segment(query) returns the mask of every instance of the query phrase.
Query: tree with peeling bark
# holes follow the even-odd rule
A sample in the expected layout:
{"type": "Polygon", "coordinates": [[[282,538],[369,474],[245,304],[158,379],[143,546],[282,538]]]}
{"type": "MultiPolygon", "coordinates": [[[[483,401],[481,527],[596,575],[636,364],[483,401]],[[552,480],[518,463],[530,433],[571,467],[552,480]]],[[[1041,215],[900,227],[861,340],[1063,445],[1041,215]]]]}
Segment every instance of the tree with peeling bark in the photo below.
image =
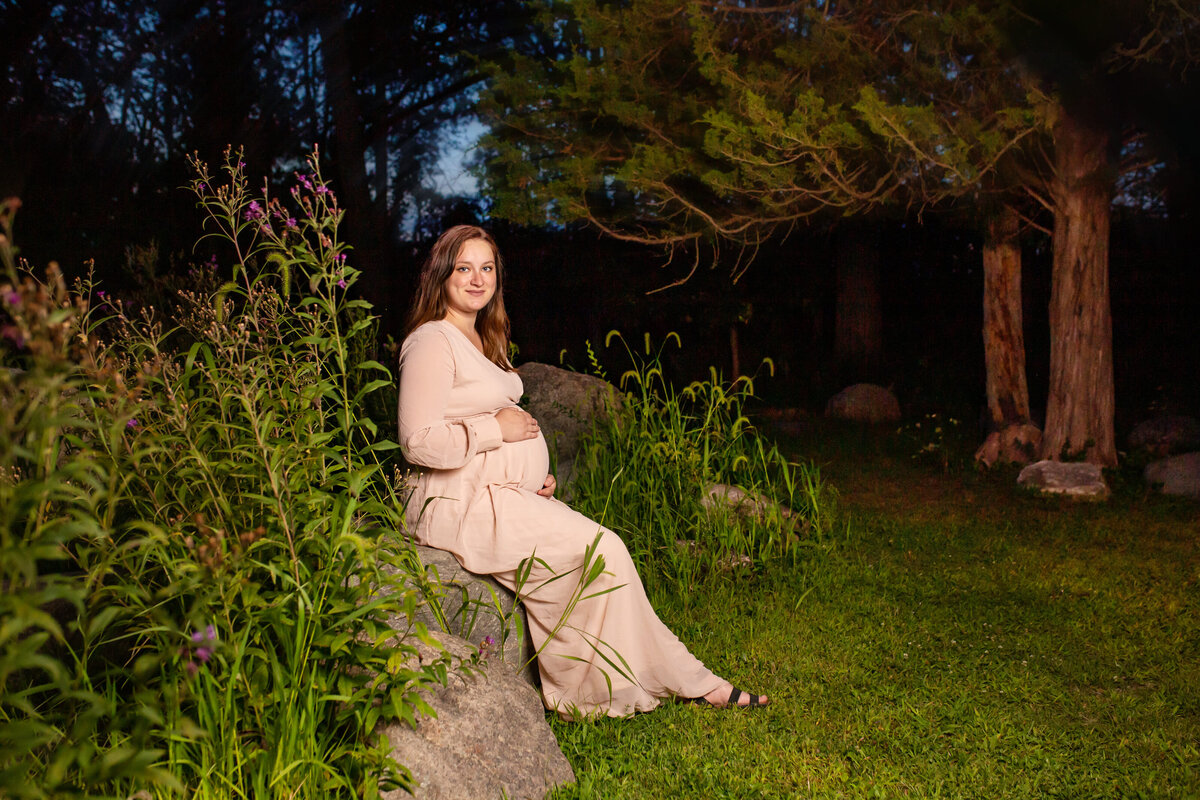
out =
{"type": "Polygon", "coordinates": [[[488,143],[498,214],[526,220],[584,220],[620,238],[691,248],[694,271],[702,243],[734,242],[751,255],[757,243],[819,213],[863,214],[888,203],[929,204],[969,195],[985,213],[985,335],[990,413],[998,426],[1029,420],[1020,305],[1019,195],[1035,198],[1053,213],[1054,270],[1050,322],[1053,345],[1044,455],[1114,464],[1111,321],[1107,284],[1107,231],[1119,130],[1113,120],[1091,112],[1113,69],[1131,76],[1168,63],[1177,73],[1192,66],[1197,19],[1175,0],[1145,0],[1084,11],[1063,3],[1048,11],[1009,3],[970,3],[947,0],[917,8],[888,0],[840,6],[826,1],[765,4],[652,0],[612,3],[543,3],[542,18],[567,46],[564,58],[523,62],[495,79],[486,106],[497,127],[488,143]],[[1062,36],[1085,22],[1087,49],[1062,36]]]}

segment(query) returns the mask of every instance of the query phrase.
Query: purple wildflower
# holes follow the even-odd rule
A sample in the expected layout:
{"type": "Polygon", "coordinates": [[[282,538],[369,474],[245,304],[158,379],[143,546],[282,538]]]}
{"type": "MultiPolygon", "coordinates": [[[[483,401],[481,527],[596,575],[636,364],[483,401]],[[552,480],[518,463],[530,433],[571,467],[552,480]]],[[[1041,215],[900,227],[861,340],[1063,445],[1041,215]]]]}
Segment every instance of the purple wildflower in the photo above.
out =
{"type": "Polygon", "coordinates": [[[254,200],[249,203],[246,211],[244,213],[244,218],[248,221],[260,219],[264,217],[263,210],[258,201],[254,200]]]}
{"type": "Polygon", "coordinates": [[[293,217],[288,217],[285,224],[288,229],[294,229],[298,228],[297,220],[293,217]]]}
{"type": "Polygon", "coordinates": [[[180,656],[191,656],[185,666],[190,676],[195,676],[199,670],[200,665],[197,661],[206,665],[214,654],[217,641],[217,633],[214,625],[209,624],[204,630],[197,630],[192,632],[189,638],[194,648],[190,651],[186,647],[180,649],[180,656]]]}
{"type": "Polygon", "coordinates": [[[197,189],[200,193],[204,193],[207,188],[205,182],[201,182],[197,184],[197,189]]]}
{"type": "Polygon", "coordinates": [[[6,303],[13,307],[19,307],[21,304],[21,296],[16,290],[10,290],[4,297],[6,303]]]}
{"type": "Polygon", "coordinates": [[[23,335],[15,325],[8,325],[3,328],[2,333],[3,337],[7,339],[13,343],[16,348],[24,348],[26,341],[23,335]]]}
{"type": "Polygon", "coordinates": [[[295,173],[298,180],[303,186],[311,191],[313,188],[313,186],[307,175],[299,173],[295,173]]]}
{"type": "Polygon", "coordinates": [[[127,421],[126,426],[127,428],[132,429],[138,427],[140,423],[137,418],[132,418],[127,421]]]}
{"type": "Polygon", "coordinates": [[[339,279],[337,283],[337,286],[342,289],[346,289],[347,288],[347,284],[345,280],[343,279],[339,279]]]}
{"type": "Polygon", "coordinates": [[[490,646],[494,645],[494,640],[492,636],[489,635],[485,637],[484,642],[485,645],[490,646]]]}
{"type": "Polygon", "coordinates": [[[317,185],[314,189],[315,193],[320,194],[324,194],[329,191],[327,187],[323,185],[317,185]]]}

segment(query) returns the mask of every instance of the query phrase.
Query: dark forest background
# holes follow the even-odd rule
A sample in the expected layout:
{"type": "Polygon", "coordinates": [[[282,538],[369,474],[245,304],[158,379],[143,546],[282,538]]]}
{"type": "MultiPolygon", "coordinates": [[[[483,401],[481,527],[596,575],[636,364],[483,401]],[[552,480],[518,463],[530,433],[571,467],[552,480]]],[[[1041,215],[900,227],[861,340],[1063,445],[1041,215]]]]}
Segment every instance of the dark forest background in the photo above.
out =
{"type": "MultiPolygon", "coordinates": [[[[664,289],[687,271],[658,249],[614,241],[583,225],[528,227],[488,218],[487,197],[445,197],[428,187],[458,122],[471,118],[485,74],[480,64],[555,49],[522,3],[505,0],[348,4],[327,0],[271,0],[254,4],[176,0],[58,3],[1,0],[0,45],[7,61],[0,84],[0,195],[22,198],[14,236],[23,256],[36,268],[57,260],[69,275],[82,274],[90,263],[106,288],[115,293],[140,293],[212,255],[192,246],[202,232],[187,183],[187,153],[218,163],[227,146],[244,147],[249,175],[265,175],[278,194],[316,145],[348,214],[344,228],[364,293],[381,317],[381,338],[400,336],[415,276],[430,240],[447,224],[475,220],[492,227],[507,257],[507,297],[520,358],[586,368],[585,340],[599,346],[614,327],[636,340],[679,332],[685,346],[672,360],[677,380],[701,377],[709,367],[761,375],[760,360],[773,359],[776,377],[758,381],[758,391],[770,404],[816,410],[845,383],[866,379],[892,386],[910,415],[945,409],[980,426],[985,410],[979,226],[967,207],[801,225],[761,247],[751,268],[735,283],[730,277],[733,249],[711,257],[689,281],[664,289]],[[835,264],[846,241],[868,242],[881,270],[883,358],[866,370],[839,365],[834,356],[835,264]]],[[[1110,265],[1118,435],[1153,412],[1200,410],[1198,320],[1200,316],[1200,237],[1194,174],[1171,175],[1169,194],[1117,197],[1110,265]]],[[[1031,406],[1036,417],[1045,406],[1049,357],[1050,239],[1036,230],[1022,236],[1024,325],[1031,406]]],[[[1184,144],[1196,131],[1181,127],[1165,132],[1184,144]]]]}

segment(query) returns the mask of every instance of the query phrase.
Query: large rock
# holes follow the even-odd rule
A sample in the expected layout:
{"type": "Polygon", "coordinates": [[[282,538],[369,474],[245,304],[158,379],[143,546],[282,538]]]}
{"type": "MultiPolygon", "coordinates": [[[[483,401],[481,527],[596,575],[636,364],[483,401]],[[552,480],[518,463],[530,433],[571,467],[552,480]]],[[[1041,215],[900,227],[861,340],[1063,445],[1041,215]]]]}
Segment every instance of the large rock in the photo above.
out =
{"type": "Polygon", "coordinates": [[[975,461],[989,467],[996,463],[1007,464],[1027,464],[1036,458],[1041,449],[1042,432],[1036,425],[1028,424],[1010,425],[1002,430],[991,433],[977,450],[974,456],[975,461]]]}
{"type": "Polygon", "coordinates": [[[1144,421],[1135,426],[1129,436],[1129,446],[1131,450],[1144,450],[1152,454],[1161,456],[1192,451],[1200,448],[1200,421],[1188,416],[1178,415],[1167,415],[1144,421]]]}
{"type": "Polygon", "coordinates": [[[590,431],[596,422],[607,420],[611,410],[618,406],[620,395],[612,385],[597,377],[569,371],[545,364],[530,362],[518,368],[528,400],[526,410],[538,420],[543,433],[557,460],[557,479],[564,486],[570,479],[581,436],[590,431]]]}
{"type": "Polygon", "coordinates": [[[428,581],[420,586],[425,602],[417,610],[415,618],[432,631],[442,630],[479,645],[490,637],[495,644],[494,649],[504,665],[535,687],[539,685],[536,661],[524,609],[518,605],[514,615],[514,594],[490,576],[474,574],[464,569],[450,552],[413,544],[413,549],[420,559],[428,581]]]}
{"type": "MultiPolygon", "coordinates": [[[[400,789],[382,794],[388,800],[413,797],[423,800],[493,800],[503,796],[511,798],[541,798],[557,785],[574,782],[574,772],[560,749],[549,725],[538,692],[506,667],[484,659],[472,670],[472,674],[452,673],[447,686],[439,688],[426,698],[438,717],[420,719],[415,729],[401,722],[383,727],[396,760],[408,767],[418,785],[412,796],[400,789]]],[[[470,643],[448,634],[432,634],[456,660],[471,660],[475,650],[470,643]]],[[[417,641],[416,646],[423,661],[440,655],[432,648],[417,641]]]]}
{"type": "Polygon", "coordinates": [[[830,398],[826,406],[825,415],[833,418],[861,422],[873,423],[898,421],[901,415],[898,401],[889,389],[873,384],[862,383],[849,386],[830,398]]]}
{"type": "Polygon", "coordinates": [[[1082,499],[1101,499],[1107,497],[1109,490],[1103,478],[1101,465],[1079,462],[1062,462],[1043,460],[1024,467],[1018,475],[1018,484],[1050,494],[1059,494],[1082,499]]]}
{"type": "Polygon", "coordinates": [[[1170,457],[1148,464],[1143,472],[1148,485],[1159,487],[1166,494],[1190,496],[1200,498],[1200,451],[1170,457]]]}

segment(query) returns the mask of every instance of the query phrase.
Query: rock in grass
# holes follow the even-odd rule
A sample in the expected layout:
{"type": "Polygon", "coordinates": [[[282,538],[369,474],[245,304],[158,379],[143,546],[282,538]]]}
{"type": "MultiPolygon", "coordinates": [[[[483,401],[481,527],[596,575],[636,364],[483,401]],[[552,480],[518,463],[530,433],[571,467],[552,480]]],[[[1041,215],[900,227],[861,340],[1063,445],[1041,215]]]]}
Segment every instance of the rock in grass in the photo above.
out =
{"type": "Polygon", "coordinates": [[[1101,465],[1081,462],[1060,462],[1048,460],[1043,460],[1024,467],[1018,475],[1017,484],[1045,493],[1061,494],[1080,499],[1102,499],[1108,496],[1109,490],[1104,480],[1101,465]]]}
{"type": "Polygon", "coordinates": [[[1152,454],[1161,456],[1188,452],[1200,447],[1200,421],[1188,416],[1178,415],[1167,415],[1144,421],[1134,427],[1129,436],[1129,445],[1131,450],[1144,450],[1152,454]]]}
{"type": "Polygon", "coordinates": [[[974,456],[975,461],[986,467],[991,467],[994,463],[1009,464],[1027,464],[1035,458],[1041,447],[1042,432],[1036,425],[1027,424],[1011,425],[1002,430],[991,433],[977,450],[974,456]]]}
{"type": "MultiPolygon", "coordinates": [[[[383,728],[396,760],[408,767],[418,785],[411,796],[401,789],[382,794],[386,800],[414,797],[423,800],[494,800],[499,797],[520,798],[541,798],[558,785],[575,782],[573,770],[560,749],[546,718],[540,694],[503,664],[483,660],[473,675],[452,674],[448,684],[426,698],[438,717],[421,719],[415,729],[401,722],[383,728]]],[[[475,651],[468,642],[443,632],[431,634],[457,659],[469,660],[475,651]]],[[[439,653],[423,643],[415,643],[422,659],[435,659],[439,653]]]]}
{"type": "Polygon", "coordinates": [[[1191,452],[1156,461],[1147,465],[1144,471],[1145,481],[1153,487],[1159,488],[1164,494],[1190,496],[1200,498],[1200,452],[1191,452]]]}
{"type": "Polygon", "coordinates": [[[898,421],[901,415],[898,401],[889,389],[873,384],[862,383],[849,386],[830,398],[826,407],[825,416],[833,418],[861,422],[873,423],[898,421]]]}

